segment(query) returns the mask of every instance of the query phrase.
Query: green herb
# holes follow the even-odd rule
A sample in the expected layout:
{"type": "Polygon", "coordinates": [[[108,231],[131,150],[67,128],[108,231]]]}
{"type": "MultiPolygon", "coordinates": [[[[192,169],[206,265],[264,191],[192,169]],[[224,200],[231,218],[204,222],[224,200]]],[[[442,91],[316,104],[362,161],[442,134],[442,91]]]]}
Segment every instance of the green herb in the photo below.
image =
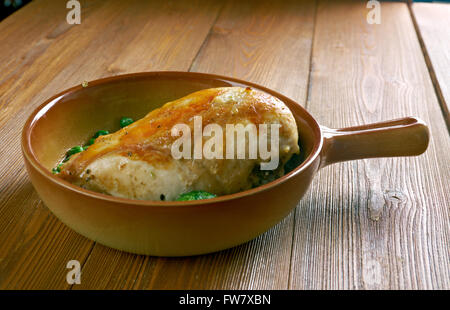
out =
{"type": "Polygon", "coordinates": [[[82,146],[75,146],[73,147],[66,152],[66,156],[70,156],[77,153],[82,152],[84,150],[82,146]]]}
{"type": "Polygon", "coordinates": [[[66,156],[63,161],[63,163],[67,162],[70,158],[73,155],[80,152],[84,151],[84,148],[81,146],[74,146],[66,152],[66,156]]]}
{"type": "Polygon", "coordinates": [[[123,128],[129,125],[135,121],[131,118],[127,117],[124,117],[120,119],[120,127],[123,128]]]}
{"type": "Polygon", "coordinates": [[[100,130],[96,132],[93,137],[95,139],[99,137],[100,136],[104,135],[108,135],[109,133],[109,131],[105,130],[100,130]]]}
{"type": "Polygon", "coordinates": [[[185,201],[198,200],[209,199],[217,197],[216,195],[205,191],[192,191],[190,192],[181,194],[176,200],[179,201],[185,201]]]}
{"type": "Polygon", "coordinates": [[[52,173],[56,174],[60,173],[61,169],[61,167],[63,164],[61,163],[57,165],[58,166],[52,169],[52,173]]]}
{"type": "Polygon", "coordinates": [[[95,142],[95,138],[90,138],[92,139],[89,139],[85,146],[89,146],[93,144],[95,142]]]}

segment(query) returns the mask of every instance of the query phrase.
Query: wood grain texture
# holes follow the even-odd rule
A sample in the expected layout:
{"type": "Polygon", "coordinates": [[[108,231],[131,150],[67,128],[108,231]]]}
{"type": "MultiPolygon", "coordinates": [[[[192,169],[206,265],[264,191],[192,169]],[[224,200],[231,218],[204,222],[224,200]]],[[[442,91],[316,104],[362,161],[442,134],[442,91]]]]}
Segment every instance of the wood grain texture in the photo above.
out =
{"type": "MultiPolygon", "coordinates": [[[[0,169],[0,288],[70,288],[66,281],[66,263],[72,259],[77,259],[83,264],[92,250],[93,242],[75,233],[56,219],[42,204],[33,189],[24,169],[20,148],[20,132],[25,119],[38,104],[54,94],[83,81],[121,73],[141,71],[172,69],[187,70],[215,19],[219,6],[208,1],[161,3],[157,1],[143,3],[137,1],[108,1],[107,5],[91,3],[82,6],[82,24],[67,28],[65,2],[53,2],[27,6],[17,15],[13,15],[5,21],[18,28],[27,26],[19,21],[25,15],[31,27],[38,27],[42,20],[49,19],[48,28],[44,27],[40,38],[34,38],[30,45],[18,42],[26,50],[18,52],[26,57],[9,65],[7,70],[1,70],[0,79],[4,82],[0,85],[1,103],[0,134],[2,142],[0,169]],[[57,10],[44,11],[47,7],[58,6],[57,10]],[[151,50],[153,54],[145,54],[144,50],[151,50]],[[138,45],[140,49],[126,49],[138,45]],[[37,11],[48,15],[43,18],[37,11]],[[158,27],[152,25],[156,19],[158,27]],[[62,11],[58,5],[63,5],[62,11]]],[[[12,29],[7,35],[1,37],[0,44],[13,45],[17,38],[12,29]]]]}
{"type": "MultiPolygon", "coordinates": [[[[367,25],[365,3],[323,1],[317,6],[315,1],[147,1],[82,1],[82,24],[70,26],[66,22],[65,1],[36,0],[0,23],[0,158],[0,289],[20,288],[45,289],[307,289],[334,288],[353,289],[376,288],[413,289],[450,288],[449,148],[450,143],[440,108],[407,6],[401,3],[382,3],[382,25],[367,25]],[[432,140],[426,154],[416,158],[374,159],[334,165],[321,171],[296,210],[279,224],[253,241],[231,249],[212,254],[186,258],[162,258],[134,255],[110,249],[78,235],[53,216],[38,197],[25,172],[20,149],[20,132],[25,119],[37,105],[54,94],[83,81],[124,73],[153,70],[188,70],[228,75],[258,83],[279,91],[306,106],[323,125],[341,127],[413,115],[423,118],[431,126],[432,140]],[[69,286],[66,281],[66,263],[74,258],[83,264],[81,285],[69,286]]],[[[443,98],[448,103],[444,86],[449,86],[445,76],[440,78],[435,64],[443,64],[435,38],[440,33],[429,30],[433,39],[424,39],[426,50],[432,59],[443,98]]],[[[419,28],[434,29],[428,24],[418,22],[419,28]]]]}
{"type": "Polygon", "coordinates": [[[431,131],[431,143],[426,153],[419,157],[363,160],[339,164],[323,169],[316,178],[309,192],[298,205],[296,216],[294,244],[290,282],[290,289],[450,289],[449,220],[450,155],[450,142],[441,113],[407,6],[402,3],[381,3],[382,20],[380,25],[369,25],[366,21],[367,10],[362,2],[345,2],[321,1],[318,7],[313,49],[310,91],[307,108],[323,125],[337,128],[386,120],[411,115],[419,116],[429,124],[431,131]]]}
{"type": "MultiPolygon", "coordinates": [[[[288,1],[281,3],[270,1],[229,1],[224,5],[218,18],[207,39],[191,67],[193,71],[221,74],[250,80],[277,89],[301,102],[305,101],[306,93],[315,4],[310,2],[288,1]],[[288,76],[295,73],[295,78],[288,76]]],[[[289,216],[281,223],[260,237],[250,242],[232,249],[213,254],[186,258],[164,258],[146,257],[124,254],[96,244],[84,268],[82,284],[73,289],[100,288],[171,289],[274,289],[287,288],[292,242],[293,217],[289,216]],[[105,272],[98,272],[99,265],[105,272]]]]}
{"type": "Polygon", "coordinates": [[[415,3],[410,6],[413,17],[416,24],[418,35],[425,50],[424,55],[441,105],[448,128],[450,130],[450,63],[450,3],[415,3]]]}
{"type": "MultiPolygon", "coordinates": [[[[2,112],[0,116],[0,126],[4,125],[11,117],[25,106],[48,82],[55,78],[54,74],[60,71],[57,69],[62,67],[82,52],[84,47],[99,33],[94,31],[88,32],[79,40],[81,25],[68,25],[65,19],[67,10],[64,5],[56,5],[56,1],[43,0],[31,3],[0,23],[0,43],[5,47],[0,54],[0,107],[2,112]],[[25,26],[20,22],[22,19],[28,21],[25,26]]],[[[88,29],[92,28],[96,20],[107,19],[99,24],[98,32],[109,22],[108,17],[113,14],[106,9],[98,10],[104,2],[100,1],[89,1],[89,5],[83,6],[83,25],[88,29]]],[[[49,95],[55,94],[50,92],[49,95]]]]}

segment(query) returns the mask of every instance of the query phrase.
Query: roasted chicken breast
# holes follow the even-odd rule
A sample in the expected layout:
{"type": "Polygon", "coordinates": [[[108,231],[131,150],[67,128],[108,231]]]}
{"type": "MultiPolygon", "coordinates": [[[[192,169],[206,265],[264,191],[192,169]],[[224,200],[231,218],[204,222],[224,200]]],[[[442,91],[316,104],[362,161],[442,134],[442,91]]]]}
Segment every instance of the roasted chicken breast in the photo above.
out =
{"type": "MultiPolygon", "coordinates": [[[[174,101],[167,103],[160,108],[152,111],[143,118],[114,133],[98,137],[88,149],[72,156],[61,168],[60,177],[84,188],[120,197],[145,200],[175,200],[180,194],[194,190],[201,190],[220,195],[235,193],[264,183],[282,175],[284,165],[294,154],[299,152],[297,126],[292,114],[282,101],[268,94],[254,89],[237,87],[225,87],[201,90],[174,101]],[[259,124],[279,124],[279,136],[278,151],[279,155],[276,170],[261,171],[261,165],[270,160],[257,154],[256,158],[250,158],[249,135],[241,136],[246,141],[237,141],[239,136],[233,137],[236,147],[240,142],[247,146],[245,159],[227,159],[226,124],[254,124],[260,134],[259,124]],[[173,158],[172,145],[179,139],[181,135],[174,135],[173,129],[176,124],[186,124],[191,131],[194,144],[194,120],[201,116],[201,130],[210,124],[216,124],[223,128],[223,149],[216,151],[224,154],[222,158],[173,158]]],[[[203,145],[214,136],[200,136],[203,145]]],[[[268,149],[272,147],[270,138],[274,132],[268,130],[268,149]]],[[[194,152],[194,146],[190,152],[194,152]]]]}

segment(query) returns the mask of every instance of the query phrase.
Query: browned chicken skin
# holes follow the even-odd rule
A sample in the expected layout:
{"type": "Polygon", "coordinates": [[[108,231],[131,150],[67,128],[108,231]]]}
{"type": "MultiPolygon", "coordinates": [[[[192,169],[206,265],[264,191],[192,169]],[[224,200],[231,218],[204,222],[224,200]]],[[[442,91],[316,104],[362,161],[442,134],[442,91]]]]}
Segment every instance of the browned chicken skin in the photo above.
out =
{"type": "MultiPolygon", "coordinates": [[[[178,124],[187,124],[193,134],[194,130],[194,117],[201,116],[203,128],[209,124],[217,124],[225,130],[226,124],[280,124],[279,135],[279,164],[277,169],[267,174],[278,176],[282,175],[284,163],[295,153],[299,153],[297,125],[289,109],[278,99],[260,91],[238,87],[225,87],[202,90],[166,104],[160,108],[152,111],[143,118],[112,134],[98,137],[88,149],[74,155],[61,168],[60,177],[85,188],[119,197],[149,200],[175,200],[180,194],[193,190],[203,190],[219,195],[234,193],[262,183],[262,180],[255,180],[255,172],[264,160],[259,157],[252,159],[174,159],[171,152],[172,144],[180,137],[171,135],[172,128],[178,124]]],[[[203,144],[210,138],[203,136],[203,144]]],[[[227,149],[224,142],[224,154],[227,149]]]]}

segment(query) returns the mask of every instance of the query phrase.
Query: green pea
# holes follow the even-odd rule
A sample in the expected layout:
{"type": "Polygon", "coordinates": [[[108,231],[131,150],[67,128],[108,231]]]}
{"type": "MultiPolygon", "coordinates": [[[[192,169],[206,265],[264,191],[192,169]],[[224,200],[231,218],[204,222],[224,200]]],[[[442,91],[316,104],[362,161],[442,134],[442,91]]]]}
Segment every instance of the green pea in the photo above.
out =
{"type": "Polygon", "coordinates": [[[73,147],[66,152],[66,156],[70,156],[77,153],[82,152],[84,150],[82,146],[75,146],[73,147]]]}
{"type": "Polygon", "coordinates": [[[109,133],[109,131],[105,130],[100,130],[96,132],[93,137],[95,139],[99,137],[100,136],[104,135],[108,135],[109,133]]]}
{"type": "Polygon", "coordinates": [[[179,201],[187,201],[196,200],[209,199],[217,197],[216,195],[205,191],[192,191],[190,192],[181,194],[176,200],[179,201]]]}
{"type": "Polygon", "coordinates": [[[57,174],[61,172],[61,167],[63,164],[61,163],[57,165],[58,166],[52,169],[52,173],[57,174]]]}
{"type": "Polygon", "coordinates": [[[90,138],[92,139],[89,139],[84,148],[87,149],[85,148],[91,145],[95,142],[95,138],[90,138]]]}
{"type": "Polygon", "coordinates": [[[124,117],[120,119],[120,127],[123,128],[129,125],[135,121],[131,118],[127,117],[124,117]]]}
{"type": "Polygon", "coordinates": [[[84,148],[81,146],[74,146],[66,152],[66,155],[62,162],[64,163],[68,161],[72,155],[80,152],[84,151],[84,148]]]}

